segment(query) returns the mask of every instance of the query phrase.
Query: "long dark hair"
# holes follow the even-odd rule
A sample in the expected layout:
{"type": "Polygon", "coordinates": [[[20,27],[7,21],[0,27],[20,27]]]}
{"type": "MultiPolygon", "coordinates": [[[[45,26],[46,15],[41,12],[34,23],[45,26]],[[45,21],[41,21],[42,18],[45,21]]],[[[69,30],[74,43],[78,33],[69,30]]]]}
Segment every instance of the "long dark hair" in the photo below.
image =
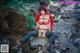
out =
{"type": "Polygon", "coordinates": [[[48,11],[43,7],[40,7],[39,10],[39,12],[43,10],[46,12],[48,11]]]}

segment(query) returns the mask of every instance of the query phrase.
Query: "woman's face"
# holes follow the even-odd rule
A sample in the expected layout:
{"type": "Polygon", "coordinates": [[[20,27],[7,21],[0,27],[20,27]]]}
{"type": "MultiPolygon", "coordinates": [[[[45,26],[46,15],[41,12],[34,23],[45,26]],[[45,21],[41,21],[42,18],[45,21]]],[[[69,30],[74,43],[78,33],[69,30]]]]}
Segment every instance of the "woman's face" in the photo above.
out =
{"type": "Polygon", "coordinates": [[[43,15],[46,13],[44,12],[46,11],[42,10],[39,12],[43,15]]]}

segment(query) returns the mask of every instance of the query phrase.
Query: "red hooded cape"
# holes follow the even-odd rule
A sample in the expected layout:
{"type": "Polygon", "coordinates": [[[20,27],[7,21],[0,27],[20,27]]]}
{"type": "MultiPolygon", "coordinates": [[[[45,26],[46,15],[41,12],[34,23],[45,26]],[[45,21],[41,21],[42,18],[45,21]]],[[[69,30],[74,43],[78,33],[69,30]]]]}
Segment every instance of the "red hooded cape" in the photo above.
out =
{"type": "MultiPolygon", "coordinates": [[[[46,14],[50,15],[49,16],[50,27],[50,31],[52,31],[53,25],[53,18],[51,14],[49,14],[47,8],[44,7],[46,11],[46,14]]],[[[36,22],[36,25],[39,20],[40,15],[41,17],[41,13],[38,13],[35,17],[35,24],[36,22]]]]}

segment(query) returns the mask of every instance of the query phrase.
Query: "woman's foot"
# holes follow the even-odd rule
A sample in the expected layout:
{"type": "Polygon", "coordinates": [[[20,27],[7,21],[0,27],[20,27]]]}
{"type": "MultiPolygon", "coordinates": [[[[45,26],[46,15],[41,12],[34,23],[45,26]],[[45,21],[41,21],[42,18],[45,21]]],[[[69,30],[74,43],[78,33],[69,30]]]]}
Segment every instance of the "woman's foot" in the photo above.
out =
{"type": "Polygon", "coordinates": [[[43,36],[40,35],[37,37],[41,38],[43,36]]]}
{"type": "Polygon", "coordinates": [[[45,33],[43,33],[42,36],[44,39],[46,37],[45,33]]]}

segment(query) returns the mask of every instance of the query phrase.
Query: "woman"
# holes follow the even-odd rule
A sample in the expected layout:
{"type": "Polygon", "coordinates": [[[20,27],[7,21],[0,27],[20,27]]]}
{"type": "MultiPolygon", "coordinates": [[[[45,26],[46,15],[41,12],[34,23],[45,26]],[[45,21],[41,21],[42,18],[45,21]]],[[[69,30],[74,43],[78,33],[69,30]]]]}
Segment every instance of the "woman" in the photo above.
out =
{"type": "Polygon", "coordinates": [[[29,41],[29,40],[31,36],[35,36],[38,35],[38,29],[43,29],[41,28],[46,29],[46,33],[45,33],[48,39],[50,45],[53,45],[55,40],[57,37],[55,33],[53,32],[52,31],[53,25],[53,21],[52,17],[48,12],[46,8],[41,8],[40,7],[39,12],[35,17],[35,19],[36,27],[34,28],[35,29],[25,34],[25,36],[20,39],[17,43],[16,47],[18,47],[25,42],[29,41]],[[40,25],[44,25],[46,27],[39,27],[40,25]]]}

